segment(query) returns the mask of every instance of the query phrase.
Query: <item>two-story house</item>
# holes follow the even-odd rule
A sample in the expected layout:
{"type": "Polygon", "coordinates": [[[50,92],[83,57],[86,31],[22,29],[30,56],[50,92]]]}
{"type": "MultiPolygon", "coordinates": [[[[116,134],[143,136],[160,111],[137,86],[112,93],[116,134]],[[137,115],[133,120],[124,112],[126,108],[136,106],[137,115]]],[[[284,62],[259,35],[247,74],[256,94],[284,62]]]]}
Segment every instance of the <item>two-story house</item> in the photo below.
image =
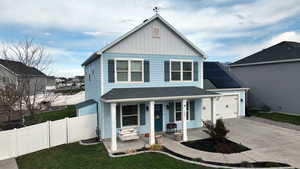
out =
{"type": "MultiPolygon", "coordinates": [[[[214,77],[205,79],[212,87],[204,90],[204,61],[207,57],[202,51],[188,40],[172,26],[159,15],[155,15],[119,38],[96,52],[83,63],[85,74],[85,79],[86,101],[77,106],[77,112],[79,116],[93,113],[97,113],[98,129],[101,139],[111,139],[110,150],[117,151],[117,140],[120,130],[134,126],[140,134],[149,133],[149,145],[155,144],[155,132],[163,132],[167,130],[167,124],[172,123],[177,125],[177,129],[182,133],[184,141],[188,140],[187,133],[189,129],[202,127],[202,120],[211,120],[215,122],[217,118],[233,118],[245,115],[245,90],[235,85],[232,89],[229,84],[226,87],[226,80],[214,77]],[[221,89],[217,87],[224,85],[226,89],[221,89]],[[221,81],[222,85],[212,85],[221,81]]],[[[213,64],[209,73],[220,72],[220,68],[215,68],[213,64]]]]}

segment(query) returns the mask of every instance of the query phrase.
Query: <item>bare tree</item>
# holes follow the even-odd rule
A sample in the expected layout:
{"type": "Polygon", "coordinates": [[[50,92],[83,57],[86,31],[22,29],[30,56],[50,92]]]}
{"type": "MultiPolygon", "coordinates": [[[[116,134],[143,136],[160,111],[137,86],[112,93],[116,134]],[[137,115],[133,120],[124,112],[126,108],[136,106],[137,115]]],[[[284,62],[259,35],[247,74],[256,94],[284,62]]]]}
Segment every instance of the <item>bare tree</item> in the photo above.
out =
{"type": "Polygon", "coordinates": [[[0,106],[1,106],[3,111],[7,116],[7,121],[11,121],[12,119],[12,117],[15,112],[19,112],[18,105],[20,102],[20,94],[15,85],[13,84],[11,84],[0,88],[0,106]]]}
{"type": "MultiPolygon", "coordinates": [[[[2,56],[6,59],[20,62],[31,68],[34,68],[44,72],[48,70],[51,63],[50,58],[44,47],[36,43],[34,43],[33,39],[26,39],[17,43],[3,43],[1,51],[2,56]]],[[[28,68],[28,70],[23,72],[18,77],[17,84],[16,84],[20,100],[19,101],[19,109],[22,110],[23,104],[28,112],[33,116],[38,109],[37,97],[44,92],[44,88],[41,88],[40,85],[42,83],[47,83],[42,79],[37,76],[33,76],[28,68]]]]}

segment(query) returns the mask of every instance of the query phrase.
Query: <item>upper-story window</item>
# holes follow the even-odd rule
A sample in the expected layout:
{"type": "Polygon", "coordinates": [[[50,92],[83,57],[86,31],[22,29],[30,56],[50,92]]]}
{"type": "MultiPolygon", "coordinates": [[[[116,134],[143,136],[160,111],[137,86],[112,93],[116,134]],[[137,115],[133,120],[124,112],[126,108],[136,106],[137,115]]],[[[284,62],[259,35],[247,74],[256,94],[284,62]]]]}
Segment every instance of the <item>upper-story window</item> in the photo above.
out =
{"type": "Polygon", "coordinates": [[[171,77],[171,81],[192,81],[193,79],[193,62],[191,61],[179,61],[175,60],[170,62],[171,64],[171,77]]]}
{"type": "Polygon", "coordinates": [[[143,60],[116,60],[116,81],[119,82],[143,82],[144,79],[143,74],[144,74],[143,69],[143,60]]]}

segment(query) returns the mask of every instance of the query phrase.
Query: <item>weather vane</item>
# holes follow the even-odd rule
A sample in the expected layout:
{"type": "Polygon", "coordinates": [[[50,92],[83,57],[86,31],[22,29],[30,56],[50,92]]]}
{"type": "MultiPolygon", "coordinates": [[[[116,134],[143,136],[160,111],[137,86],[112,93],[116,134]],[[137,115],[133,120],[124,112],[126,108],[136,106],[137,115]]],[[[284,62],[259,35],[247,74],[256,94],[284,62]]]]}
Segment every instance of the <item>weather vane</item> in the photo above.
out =
{"type": "Polygon", "coordinates": [[[155,6],[153,9],[153,10],[157,15],[159,11],[159,7],[155,6]]]}

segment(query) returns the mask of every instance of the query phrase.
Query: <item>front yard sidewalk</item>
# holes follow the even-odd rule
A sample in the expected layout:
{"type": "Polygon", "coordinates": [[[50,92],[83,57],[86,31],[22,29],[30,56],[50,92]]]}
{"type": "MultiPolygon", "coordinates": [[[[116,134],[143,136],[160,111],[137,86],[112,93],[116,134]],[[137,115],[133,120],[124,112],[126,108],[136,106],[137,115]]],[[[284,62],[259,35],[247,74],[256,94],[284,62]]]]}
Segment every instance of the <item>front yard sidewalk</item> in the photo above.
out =
{"type": "Polygon", "coordinates": [[[15,159],[14,158],[10,158],[12,159],[2,160],[0,162],[0,168],[3,169],[18,169],[18,166],[15,159]]]}

